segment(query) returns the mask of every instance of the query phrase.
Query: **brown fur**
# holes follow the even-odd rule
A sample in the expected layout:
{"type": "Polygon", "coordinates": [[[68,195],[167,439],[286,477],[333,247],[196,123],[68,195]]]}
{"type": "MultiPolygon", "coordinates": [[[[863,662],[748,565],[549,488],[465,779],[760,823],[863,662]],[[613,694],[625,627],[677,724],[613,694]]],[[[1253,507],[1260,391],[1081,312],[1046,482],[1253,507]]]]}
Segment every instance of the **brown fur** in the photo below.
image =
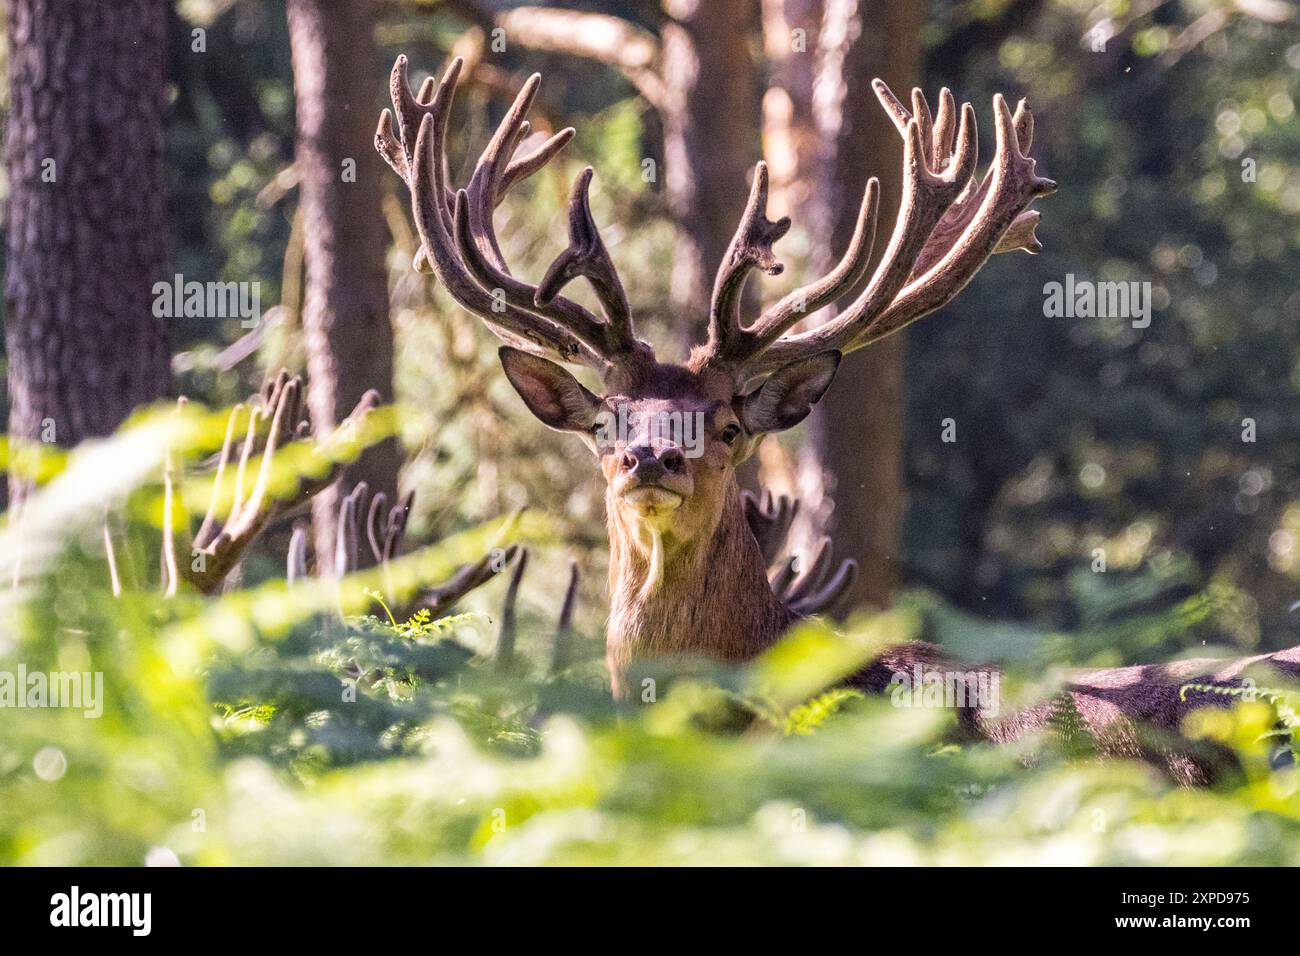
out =
{"type": "Polygon", "coordinates": [[[663,584],[647,596],[641,593],[650,566],[636,544],[637,532],[614,502],[609,503],[611,611],[607,631],[607,656],[616,696],[623,697],[622,678],[628,666],[638,658],[701,657],[735,663],[750,659],[774,643],[795,617],[771,592],[756,539],[746,524],[735,479],[729,475],[723,489],[724,502],[710,533],[667,544],[663,584]]]}
{"type": "Polygon", "coordinates": [[[619,462],[623,446],[600,450],[601,467],[607,482],[606,506],[610,543],[610,614],[607,630],[607,658],[616,697],[624,697],[623,679],[630,663],[649,658],[700,658],[732,662],[748,660],[776,641],[795,617],[771,592],[759,546],[747,524],[734,467],[752,451],[754,437],[730,446],[719,438],[725,428],[737,422],[733,383],[725,376],[696,372],[681,366],[657,364],[643,369],[637,379],[621,382],[622,388],[604,401],[611,408],[623,402],[640,411],[702,412],[706,424],[703,454],[688,461],[688,490],[680,507],[664,519],[648,519],[628,507],[621,496],[619,462]],[[663,550],[663,578],[658,587],[646,588],[651,571],[648,525],[659,528],[663,550]]]}
{"type": "MultiPolygon", "coordinates": [[[[1174,780],[1185,785],[1208,785],[1235,765],[1232,755],[1217,745],[1189,740],[1182,735],[1184,719],[1197,707],[1231,705],[1234,697],[1202,691],[1183,692],[1187,685],[1241,686],[1247,672],[1265,674],[1271,669],[1284,678],[1300,679],[1300,646],[1276,652],[1235,659],[1189,659],[1170,663],[1091,670],[1078,673],[1057,696],[1008,716],[988,718],[973,708],[960,708],[959,720],[966,736],[1005,744],[1037,731],[1054,730],[1073,742],[1082,742],[1103,756],[1146,760],[1166,770],[1174,780]]],[[[923,670],[962,671],[991,668],[956,661],[932,644],[909,642],[893,647],[851,678],[849,684],[870,692],[885,692],[896,673],[911,674],[918,664],[923,670]]]]}

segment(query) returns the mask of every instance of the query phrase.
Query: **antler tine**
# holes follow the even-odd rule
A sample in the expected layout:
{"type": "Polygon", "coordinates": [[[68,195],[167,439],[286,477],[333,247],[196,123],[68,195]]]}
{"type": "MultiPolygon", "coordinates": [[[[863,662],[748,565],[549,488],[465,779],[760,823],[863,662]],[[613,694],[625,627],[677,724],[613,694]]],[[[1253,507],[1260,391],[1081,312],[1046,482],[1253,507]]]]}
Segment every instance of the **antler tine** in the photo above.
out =
{"type": "Polygon", "coordinates": [[[227,421],[227,425],[221,450],[218,458],[213,487],[208,509],[193,540],[194,547],[203,548],[208,544],[215,531],[223,477],[235,446],[234,435],[245,409],[244,404],[237,404],[232,409],[227,421]]]}
{"type": "Polygon", "coordinates": [[[912,114],[918,124],[921,141],[925,148],[924,158],[928,166],[939,172],[944,166],[940,159],[935,156],[934,120],[928,102],[919,86],[912,89],[912,114]]]}
{"type": "Polygon", "coordinates": [[[912,114],[908,109],[895,95],[885,82],[877,78],[872,81],[872,87],[881,105],[902,137],[906,137],[908,124],[912,118],[912,114]]]}
{"type": "Polygon", "coordinates": [[[1036,210],[1028,210],[1019,214],[995,246],[994,253],[1017,251],[1023,251],[1031,255],[1035,255],[1041,252],[1043,247],[1041,242],[1036,235],[1036,229],[1041,219],[1041,214],[1036,210]]]}
{"type": "Polygon", "coordinates": [[[1013,118],[1013,123],[1015,130],[1017,143],[1021,153],[1027,156],[1032,144],[1035,127],[1035,120],[1025,98],[1021,98],[1018,102],[1013,118]]]}
{"type": "Polygon", "coordinates": [[[558,628],[563,631],[570,629],[576,606],[576,598],[580,575],[578,562],[574,559],[571,563],[569,581],[565,597],[557,623],[558,628]]]}
{"type": "Polygon", "coordinates": [[[747,347],[755,352],[763,351],[799,321],[835,301],[860,281],[868,268],[874,245],[879,205],[879,180],[873,177],[868,180],[852,236],[844,254],[833,270],[821,279],[793,291],[763,313],[751,329],[746,331],[747,347]]]}
{"type": "Polygon", "coordinates": [[[938,114],[934,122],[930,162],[935,168],[939,168],[951,158],[956,144],[958,113],[955,100],[949,88],[943,87],[940,92],[940,102],[938,114]]]}
{"type": "Polygon", "coordinates": [[[469,206],[470,222],[473,236],[479,247],[497,269],[508,274],[508,270],[501,255],[492,225],[491,218],[501,179],[510,157],[524,132],[525,117],[533,102],[540,84],[540,74],[533,73],[527,80],[481,154],[465,190],[471,201],[469,206]]]}
{"type": "Polygon", "coordinates": [[[501,177],[497,200],[498,204],[516,183],[532,175],[544,166],[577,134],[573,127],[566,127],[553,135],[534,150],[521,157],[512,159],[501,177]]]}
{"type": "MultiPolygon", "coordinates": [[[[332,466],[322,475],[300,481],[295,496],[278,501],[270,496],[273,458],[282,444],[301,435],[302,429],[295,420],[302,410],[302,383],[300,378],[281,373],[261,393],[268,406],[253,408],[248,417],[247,435],[242,444],[234,501],[221,532],[209,541],[206,537],[215,525],[220,491],[214,491],[213,501],[193,546],[202,560],[178,562],[180,574],[199,590],[207,594],[216,590],[249,544],[273,518],[310,497],[333,481],[339,465],[332,466]],[[245,484],[254,469],[256,473],[250,492],[245,496],[245,484]],[[253,454],[260,455],[260,462],[253,466],[253,454]],[[261,422],[269,423],[263,431],[261,422]]],[[[358,425],[380,400],[377,392],[368,391],[361,399],[345,424],[358,425]]],[[[233,451],[233,437],[239,412],[238,406],[228,421],[226,438],[218,465],[218,476],[222,475],[233,451]]]]}
{"type": "Polygon", "coordinates": [[[370,546],[373,557],[376,562],[384,561],[384,546],[386,535],[386,530],[382,524],[387,515],[387,495],[381,491],[376,493],[371,500],[367,513],[365,524],[367,540],[370,546]]]}
{"type": "Polygon", "coordinates": [[[1035,174],[1035,162],[1025,154],[1033,134],[1033,118],[1023,100],[1013,116],[1001,94],[994,97],[996,150],[989,172],[977,184],[974,175],[977,150],[974,110],[964,103],[955,137],[950,131],[956,111],[948,91],[941,94],[939,121],[932,126],[924,96],[914,93],[910,112],[879,79],[873,84],[881,103],[904,139],[904,184],[902,202],[890,244],[864,292],[838,316],[813,329],[779,338],[740,361],[742,374],[755,374],[826,350],[856,350],[938,308],[953,298],[993,253],[1012,248],[1039,249],[1034,232],[1039,214],[1026,209],[1036,198],[1052,193],[1056,184],[1035,174]]]}
{"type": "Polygon", "coordinates": [[[262,405],[264,409],[273,410],[277,405],[282,393],[290,381],[290,377],[287,369],[282,368],[276,375],[266,380],[262,388],[262,405]]]}
{"type": "Polygon", "coordinates": [[[259,407],[251,407],[246,428],[245,438],[240,446],[239,459],[236,475],[233,500],[227,525],[233,521],[238,513],[242,512],[245,498],[245,485],[250,463],[258,438],[260,421],[264,418],[264,411],[259,407]]]}
{"type": "Polygon", "coordinates": [[[395,556],[405,529],[407,519],[414,495],[413,489],[396,505],[389,509],[387,495],[382,492],[376,493],[370,502],[365,520],[366,536],[376,563],[386,563],[395,556]]]}
{"type": "Polygon", "coordinates": [[[814,558],[802,571],[785,593],[786,603],[792,603],[804,598],[807,594],[820,586],[829,571],[832,561],[830,537],[822,537],[814,558]]]}
{"type": "Polygon", "coordinates": [[[565,284],[580,276],[586,278],[595,292],[604,312],[609,331],[607,339],[611,348],[619,352],[630,351],[636,347],[635,333],[628,300],[590,210],[589,189],[594,173],[592,167],[586,167],[575,181],[569,204],[569,245],[553,262],[536,289],[534,300],[541,307],[551,303],[565,284]]]}
{"type": "Polygon", "coordinates": [[[404,150],[402,138],[392,128],[393,115],[391,109],[382,110],[375,136],[376,149],[403,181],[409,185],[410,179],[410,166],[404,150]]]}
{"type": "Polygon", "coordinates": [[[286,561],[286,581],[291,584],[300,579],[307,578],[307,527],[302,521],[294,524],[286,561]]]}
{"type": "Polygon", "coordinates": [[[798,561],[797,557],[792,556],[783,561],[769,579],[770,590],[779,598],[783,598],[796,576],[798,561]]]}
{"type": "Polygon", "coordinates": [[[421,105],[426,106],[431,104],[437,89],[437,83],[432,76],[428,76],[422,81],[420,89],[416,95],[416,101],[421,105]]]}
{"type": "MultiPolygon", "coordinates": [[[[411,94],[408,76],[408,61],[406,55],[399,55],[390,74],[390,96],[396,116],[399,141],[393,142],[391,122],[392,114],[387,110],[383,111],[377,138],[378,144],[382,133],[383,144],[379,150],[403,179],[409,183],[415,137],[422,118],[430,111],[411,94]]],[[[448,72],[459,71],[461,63],[458,59],[452,63],[448,72]]]]}
{"type": "Polygon", "coordinates": [[[760,161],[756,166],[750,192],[742,218],[715,278],[710,309],[708,350],[721,354],[729,354],[735,350],[744,330],[740,321],[739,308],[744,285],[750,271],[755,267],[772,276],[780,274],[785,268],[775,257],[772,246],[789,230],[791,222],[788,216],[773,222],[766,218],[769,178],[767,163],[760,161]]]}
{"type": "Polygon", "coordinates": [[[506,670],[513,659],[517,635],[517,603],[520,586],[527,567],[530,553],[527,548],[522,548],[509,582],[502,607],[501,619],[496,648],[497,670],[506,670]]]}
{"type": "Polygon", "coordinates": [[[791,526],[800,508],[800,500],[783,495],[774,496],[765,488],[761,498],[748,490],[742,490],[742,502],[747,524],[758,542],[765,566],[774,564],[782,552],[791,526]]]}
{"type": "Polygon", "coordinates": [[[1036,162],[1021,150],[1019,131],[1032,138],[1033,122],[1026,107],[1022,121],[1017,123],[1001,94],[994,96],[996,146],[993,164],[987,177],[990,184],[970,222],[946,254],[932,267],[906,286],[885,312],[861,330],[850,347],[862,347],[941,307],[957,295],[990,256],[996,252],[1015,226],[1017,247],[1036,252],[1039,247],[1033,230],[1037,223],[1037,214],[1026,214],[1026,207],[1038,197],[1049,195],[1057,189],[1055,181],[1036,175],[1036,162]]]}
{"type": "MultiPolygon", "coordinates": [[[[759,324],[765,334],[734,350],[714,350],[709,359],[731,367],[739,380],[779,363],[770,355],[780,348],[785,362],[792,351],[803,357],[822,351],[846,348],[854,339],[859,323],[869,322],[885,310],[906,283],[925,242],[950,205],[966,190],[977,160],[974,112],[964,105],[953,151],[947,162],[938,165],[931,161],[935,150],[933,125],[928,105],[919,90],[913,94],[913,111],[909,111],[878,78],[872,84],[880,103],[904,137],[903,190],[897,220],[888,245],[865,290],[846,312],[813,330],[785,338],[777,338],[797,320],[787,309],[779,311],[774,321],[759,324]]],[[[840,294],[861,277],[855,272],[852,283],[829,283],[827,291],[840,294]]],[[[865,195],[860,219],[866,218],[870,197],[865,195]]],[[[846,272],[864,263],[851,257],[846,272]]]]}
{"type": "Polygon", "coordinates": [[[386,562],[398,556],[413,503],[415,491],[411,490],[404,497],[399,504],[394,506],[388,515],[387,532],[384,540],[382,560],[386,562]]]}
{"type": "Polygon", "coordinates": [[[370,489],[365,481],[361,481],[346,495],[340,500],[338,520],[336,527],[336,542],[335,563],[336,573],[340,576],[354,572],[360,568],[360,515],[370,489]]]}
{"type": "Polygon", "coordinates": [[[817,614],[832,608],[848,590],[857,579],[859,568],[856,561],[850,559],[843,561],[830,580],[813,593],[789,603],[790,610],[801,616],[817,614]]]}
{"type": "Polygon", "coordinates": [[[613,267],[606,256],[583,273],[593,282],[610,317],[605,323],[574,301],[555,294],[538,299],[537,287],[510,276],[493,229],[492,213],[510,187],[543,167],[574,135],[571,129],[560,131],[520,158],[512,155],[531,129],[524,118],[535,96],[541,77],[530,76],[483,152],[465,190],[453,191],[446,184],[445,151],[448,116],[463,63],[455,58],[436,87],[427,84],[419,98],[412,96],[407,82],[405,57],[399,57],[392,74],[392,94],[398,132],[393,131],[393,113],[383,112],[376,134],[376,147],[410,188],[414,215],[422,246],[422,256],[417,256],[416,269],[428,265],[456,301],[483,320],[503,340],[533,354],[585,365],[604,373],[627,353],[642,350],[630,332],[631,320],[606,293],[613,289],[613,267]]]}
{"type": "Polygon", "coordinates": [[[398,556],[405,525],[398,525],[398,511],[401,506],[395,506],[389,514],[387,530],[383,541],[381,561],[386,562],[398,556]]]}
{"type": "Polygon", "coordinates": [[[356,569],[355,541],[356,521],[355,509],[356,503],[350,495],[344,497],[341,502],[336,527],[334,558],[334,576],[343,577],[356,569]]]}
{"type": "Polygon", "coordinates": [[[568,665],[571,656],[572,628],[572,619],[575,607],[579,580],[579,570],[577,561],[571,561],[569,580],[557,622],[552,651],[551,673],[555,674],[568,665]]]}
{"type": "Polygon", "coordinates": [[[511,545],[501,552],[494,548],[486,553],[477,561],[460,566],[446,582],[429,590],[425,603],[434,613],[438,613],[453,605],[464,596],[490,580],[514,560],[519,550],[519,545],[511,545]]]}

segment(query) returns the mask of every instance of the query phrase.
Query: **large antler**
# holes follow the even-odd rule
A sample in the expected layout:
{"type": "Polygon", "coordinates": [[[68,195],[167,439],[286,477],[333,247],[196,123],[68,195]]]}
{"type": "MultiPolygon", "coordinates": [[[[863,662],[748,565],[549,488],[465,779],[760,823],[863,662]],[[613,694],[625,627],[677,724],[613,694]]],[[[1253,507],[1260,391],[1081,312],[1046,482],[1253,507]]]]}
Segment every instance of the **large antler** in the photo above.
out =
{"type": "MultiPolygon", "coordinates": [[[[335,551],[335,567],[340,577],[361,570],[363,542],[368,542],[374,563],[383,568],[399,556],[416,492],[410,491],[396,504],[390,507],[386,493],[378,492],[371,496],[368,484],[362,480],[340,502],[335,551]]],[[[436,616],[441,616],[464,597],[489,581],[511,564],[520,550],[518,544],[505,547],[492,547],[476,560],[458,566],[449,578],[437,586],[426,589],[413,606],[400,609],[403,615],[420,608],[426,608],[436,616]]],[[[305,538],[297,551],[292,540],[287,565],[289,579],[305,575],[305,538]]]]}
{"type": "Polygon", "coordinates": [[[933,119],[922,92],[914,89],[910,112],[880,79],[872,87],[904,140],[903,192],[893,234],[872,276],[859,296],[837,316],[807,331],[789,333],[796,323],[840,298],[864,278],[873,249],[880,185],[874,177],[867,183],[853,235],[841,260],[828,275],[785,296],[748,327],[741,323],[739,308],[743,284],[753,267],[775,275],[783,269],[773,255],[772,244],[788,230],[789,221],[768,222],[765,213],[768,184],[766,165],[758,164],[746,210],[715,282],[707,347],[693,361],[693,365],[726,368],[740,381],[795,360],[829,350],[851,351],[866,345],[943,306],[959,292],[993,253],[1013,249],[1040,250],[1034,231],[1039,213],[1027,210],[1035,198],[1053,193],[1057,184],[1035,174],[1035,161],[1027,155],[1033,137],[1033,117],[1022,100],[1013,115],[1001,94],[994,96],[996,151],[988,173],[976,183],[977,142],[974,109],[964,103],[959,118],[951,92],[942,90],[938,119],[933,119]]]}
{"type": "Polygon", "coordinates": [[[415,494],[412,490],[390,508],[387,494],[378,491],[371,498],[368,483],[362,480],[354,486],[352,491],[340,500],[335,550],[335,566],[340,576],[355,572],[362,567],[362,540],[368,543],[374,564],[383,564],[398,556],[415,494]]]}
{"type": "MultiPolygon", "coordinates": [[[[188,537],[188,528],[173,529],[172,505],[176,477],[170,461],[165,476],[166,507],[163,552],[167,593],[174,594],[182,578],[203,593],[215,592],[251,542],[270,521],[313,496],[333,481],[341,465],[331,453],[331,465],[321,476],[301,478],[293,497],[278,499],[271,494],[273,460],[276,452],[292,441],[310,439],[312,430],[305,417],[301,379],[282,370],[249,406],[237,405],[230,414],[222,447],[217,462],[211,502],[200,527],[190,543],[190,549],[178,558],[176,540],[188,537]],[[229,467],[235,468],[234,497],[223,522],[218,518],[222,510],[223,480],[229,467]]],[[[367,391],[352,413],[324,442],[344,441],[357,430],[379,399],[378,392],[367,391]]]]}
{"type": "Polygon", "coordinates": [[[812,562],[800,562],[796,556],[783,557],[789,532],[800,507],[799,499],[763,491],[761,497],[747,490],[743,490],[742,501],[746,520],[759,545],[764,564],[769,567],[769,584],[776,597],[798,616],[807,616],[821,613],[833,608],[857,579],[858,563],[849,558],[836,567],[832,559],[830,538],[823,538],[812,562]]]}
{"type": "Polygon", "coordinates": [[[541,284],[534,285],[514,277],[504,262],[492,223],[493,211],[512,186],[544,166],[575,134],[568,127],[516,159],[513,155],[531,131],[526,116],[541,81],[536,73],[527,81],[479,159],[466,188],[453,191],[447,183],[446,143],[448,119],[462,64],[460,57],[452,61],[439,84],[427,79],[416,97],[408,87],[406,56],[398,56],[391,78],[393,111],[383,110],[376,135],[376,147],[408,186],[422,247],[414,265],[423,272],[428,265],[458,303],[485,321],[491,330],[506,342],[533,353],[589,366],[604,374],[612,367],[649,358],[649,347],[637,340],[626,296],[590,212],[588,194],[592,173],[588,167],[576,179],[569,207],[569,245],[548,270],[541,284]],[[603,309],[603,320],[559,291],[577,276],[588,279],[603,309]]]}

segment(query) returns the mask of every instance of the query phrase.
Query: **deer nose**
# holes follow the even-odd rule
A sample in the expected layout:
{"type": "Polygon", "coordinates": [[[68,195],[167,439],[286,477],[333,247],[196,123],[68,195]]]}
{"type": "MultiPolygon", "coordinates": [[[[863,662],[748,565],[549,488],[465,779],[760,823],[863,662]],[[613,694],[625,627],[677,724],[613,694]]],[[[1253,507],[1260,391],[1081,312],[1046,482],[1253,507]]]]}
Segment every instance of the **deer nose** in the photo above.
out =
{"type": "Polygon", "coordinates": [[[685,471],[686,458],[680,449],[670,446],[657,451],[649,445],[633,445],[626,449],[621,460],[621,467],[623,471],[645,482],[651,482],[671,474],[679,474],[685,471]]]}

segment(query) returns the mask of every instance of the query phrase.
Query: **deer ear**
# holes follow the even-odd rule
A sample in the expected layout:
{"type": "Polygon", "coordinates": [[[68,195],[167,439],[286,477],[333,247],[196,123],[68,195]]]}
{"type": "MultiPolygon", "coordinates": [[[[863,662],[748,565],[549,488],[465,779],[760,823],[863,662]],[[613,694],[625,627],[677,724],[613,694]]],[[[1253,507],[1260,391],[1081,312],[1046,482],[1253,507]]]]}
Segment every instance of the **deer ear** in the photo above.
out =
{"type": "Polygon", "coordinates": [[[562,367],[548,360],[504,345],[499,350],[499,356],[507,378],[533,414],[545,424],[554,429],[587,433],[593,428],[602,402],[562,367]]]}
{"type": "Polygon", "coordinates": [[[828,351],[789,363],[773,373],[756,389],[741,398],[739,412],[742,422],[752,435],[784,430],[795,426],[809,414],[813,405],[820,400],[832,382],[842,356],[839,351],[828,351]]]}

